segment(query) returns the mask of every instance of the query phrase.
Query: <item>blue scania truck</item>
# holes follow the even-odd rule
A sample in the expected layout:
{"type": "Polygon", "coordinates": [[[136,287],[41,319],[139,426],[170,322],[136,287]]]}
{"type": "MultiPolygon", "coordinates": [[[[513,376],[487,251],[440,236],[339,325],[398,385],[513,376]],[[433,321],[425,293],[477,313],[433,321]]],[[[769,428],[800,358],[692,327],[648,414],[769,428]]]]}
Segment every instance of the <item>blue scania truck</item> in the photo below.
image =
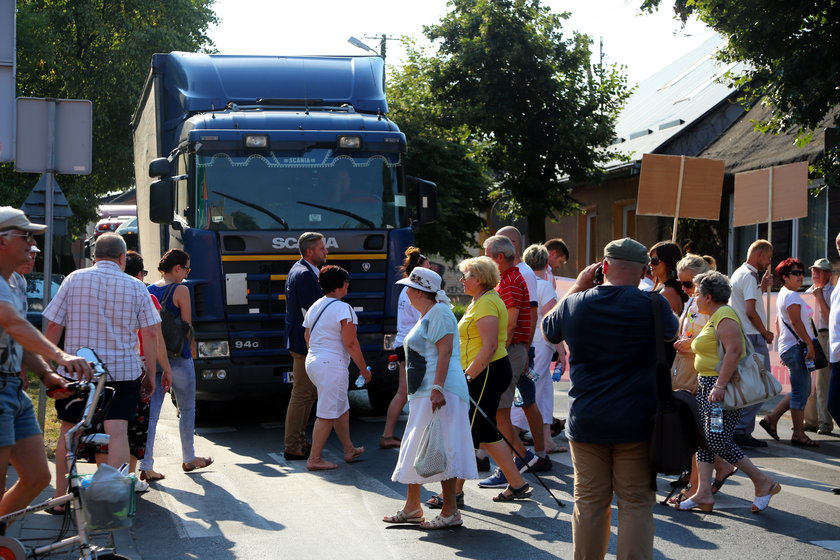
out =
{"type": "Polygon", "coordinates": [[[290,389],[292,362],[285,345],[285,281],[292,264],[300,258],[296,239],[305,231],[323,232],[329,253],[328,261],[350,271],[351,289],[346,299],[359,315],[358,337],[369,364],[374,364],[374,380],[368,387],[373,408],[384,409],[396,387],[397,376],[386,366],[396,325],[397,291],[394,286],[405,248],[413,242],[412,225],[434,222],[436,209],[434,184],[404,176],[405,136],[387,116],[383,59],[369,56],[302,57],[213,55],[176,52],[152,55],[151,70],[133,120],[135,168],[140,249],[151,272],[166,249],[181,248],[191,255],[191,271],[186,283],[192,294],[196,355],[197,400],[209,401],[251,399],[255,397],[277,398],[290,389]]]}

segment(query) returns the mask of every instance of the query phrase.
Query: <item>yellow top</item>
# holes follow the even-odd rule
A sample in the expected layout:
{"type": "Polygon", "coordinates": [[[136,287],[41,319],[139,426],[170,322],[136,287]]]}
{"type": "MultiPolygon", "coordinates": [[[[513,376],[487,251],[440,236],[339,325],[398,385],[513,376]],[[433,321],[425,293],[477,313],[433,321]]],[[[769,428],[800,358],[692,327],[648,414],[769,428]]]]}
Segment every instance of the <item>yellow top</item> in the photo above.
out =
{"type": "Polygon", "coordinates": [[[458,325],[459,330],[461,363],[462,369],[466,370],[469,365],[475,358],[482,346],[480,335],[476,323],[479,319],[489,316],[498,317],[498,346],[490,362],[501,358],[507,355],[506,347],[508,312],[499,294],[494,290],[489,290],[468,306],[458,325]]]}
{"type": "Polygon", "coordinates": [[[740,321],[736,311],[725,304],[717,310],[710,318],[699,334],[692,342],[691,347],[695,355],[694,366],[700,376],[718,376],[716,369],[719,361],[718,352],[718,340],[715,327],[720,320],[728,318],[736,321],[741,329],[742,335],[742,351],[740,359],[746,355],[746,346],[740,321]]]}

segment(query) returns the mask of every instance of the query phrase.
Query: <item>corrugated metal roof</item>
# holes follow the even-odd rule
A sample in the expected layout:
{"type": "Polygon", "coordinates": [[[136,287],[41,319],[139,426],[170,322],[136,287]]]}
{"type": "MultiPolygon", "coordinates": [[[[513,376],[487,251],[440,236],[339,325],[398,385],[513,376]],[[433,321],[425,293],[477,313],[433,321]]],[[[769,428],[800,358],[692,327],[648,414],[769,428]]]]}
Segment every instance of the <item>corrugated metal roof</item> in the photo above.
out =
{"type": "MultiPolygon", "coordinates": [[[[715,60],[715,52],[726,43],[723,37],[715,35],[700,46],[683,56],[642,82],[628,101],[616,122],[616,137],[624,140],[610,146],[638,161],[644,153],[656,153],[657,149],[676,136],[730,96],[736,90],[719,80],[728,70],[738,71],[745,67],[741,63],[725,65],[715,60]]],[[[607,169],[627,164],[623,162],[614,161],[607,165],[607,169]]]]}

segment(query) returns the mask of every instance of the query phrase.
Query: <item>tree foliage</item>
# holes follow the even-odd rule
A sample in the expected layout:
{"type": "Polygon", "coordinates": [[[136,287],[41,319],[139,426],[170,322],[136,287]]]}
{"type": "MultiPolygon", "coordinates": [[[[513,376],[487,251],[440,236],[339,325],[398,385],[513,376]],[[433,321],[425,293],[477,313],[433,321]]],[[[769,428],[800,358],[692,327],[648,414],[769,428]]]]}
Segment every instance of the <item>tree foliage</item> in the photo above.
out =
{"type": "Polygon", "coordinates": [[[493,196],[501,213],[515,218],[528,217],[530,239],[544,239],[546,218],[577,211],[577,206],[563,180],[590,181],[600,176],[599,165],[617,157],[607,149],[614,139],[614,122],[628,94],[626,79],[617,67],[600,64],[590,65],[590,37],[576,32],[564,36],[562,26],[568,14],[555,14],[535,0],[451,0],[451,10],[439,24],[426,27],[425,34],[438,45],[438,56],[430,62],[431,87],[445,105],[447,117],[454,123],[466,127],[474,141],[486,147],[486,161],[495,178],[493,196]]]}
{"type": "MultiPolygon", "coordinates": [[[[747,62],[748,67],[742,74],[729,76],[735,84],[744,88],[744,100],[766,99],[775,111],[769,120],[757,123],[757,130],[774,133],[799,127],[799,143],[809,141],[813,130],[820,126],[833,108],[840,104],[840,56],[840,10],[834,0],[686,0],[674,0],[673,10],[684,23],[692,14],[727,38],[729,44],[718,54],[722,60],[747,62]]],[[[650,12],[658,8],[662,0],[644,0],[640,9],[650,12]]],[[[824,161],[828,174],[837,173],[831,161],[824,161]]],[[[835,127],[840,121],[840,112],[833,119],[835,127]]]]}
{"type": "Polygon", "coordinates": [[[480,157],[480,147],[471,142],[465,127],[454,127],[448,119],[444,118],[445,110],[440,100],[430,88],[429,69],[431,58],[413,44],[407,43],[407,63],[388,78],[388,92],[390,115],[408,138],[408,150],[405,161],[406,174],[435,182],[438,186],[438,220],[434,224],[420,227],[417,232],[417,243],[424,251],[441,255],[449,259],[455,259],[466,255],[465,248],[476,243],[474,234],[484,226],[484,222],[477,210],[487,206],[490,181],[480,157]]]}
{"type": "MultiPolygon", "coordinates": [[[[210,49],[212,45],[207,35],[209,26],[217,21],[212,8],[213,0],[17,0],[17,95],[24,97],[47,97],[91,100],[93,105],[93,170],[89,176],[62,175],[57,178],[74,211],[74,229],[77,233],[83,225],[95,217],[96,199],[107,192],[126,189],[133,185],[133,158],[130,122],[147,74],[152,53],[176,50],[193,51],[210,49]]],[[[37,181],[37,175],[15,173],[11,164],[0,166],[0,198],[7,204],[20,205],[37,181]]]]}

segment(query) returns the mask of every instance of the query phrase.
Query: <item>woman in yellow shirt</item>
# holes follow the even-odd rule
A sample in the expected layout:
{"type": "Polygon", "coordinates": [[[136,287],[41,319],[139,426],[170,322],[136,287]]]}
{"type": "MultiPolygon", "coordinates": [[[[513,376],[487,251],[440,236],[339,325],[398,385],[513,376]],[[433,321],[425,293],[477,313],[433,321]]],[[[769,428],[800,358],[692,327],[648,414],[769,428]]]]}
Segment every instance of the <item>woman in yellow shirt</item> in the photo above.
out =
{"type": "Polygon", "coordinates": [[[722,402],[726,386],[737,370],[738,364],[746,352],[746,342],[737,313],[727,305],[731,292],[729,278],[715,270],[694,276],[697,306],[699,311],[709,317],[709,321],[690,346],[695,354],[695,368],[698,373],[697,401],[701,411],[705,435],[710,450],[698,449],[697,456],[699,478],[696,492],[675,507],[682,511],[698,510],[708,512],[713,511],[714,499],[711,484],[715,455],[719,456],[749,476],[755,487],[755,498],[752,505],[752,512],[758,513],[766,509],[772,496],[781,491],[781,485],[755,466],[732,439],[734,428],[740,416],[740,410],[723,410],[723,432],[712,432],[710,428],[710,416],[713,404],[722,402]],[[725,349],[722,360],[718,355],[718,343],[725,349]]]}
{"type": "MultiPolygon", "coordinates": [[[[459,264],[465,293],[473,298],[459,324],[459,332],[461,363],[466,375],[471,400],[478,405],[487,418],[471,402],[469,415],[474,448],[486,450],[505,475],[509,486],[495,497],[493,501],[512,501],[530,496],[531,490],[514,463],[510,449],[501,437],[496,427],[488,418],[495,418],[500,398],[511,382],[512,373],[505,346],[508,314],[502,299],[494,289],[501,278],[496,263],[489,258],[484,256],[465,260],[459,264]]],[[[457,498],[463,500],[463,480],[459,479],[457,483],[457,498]]]]}

